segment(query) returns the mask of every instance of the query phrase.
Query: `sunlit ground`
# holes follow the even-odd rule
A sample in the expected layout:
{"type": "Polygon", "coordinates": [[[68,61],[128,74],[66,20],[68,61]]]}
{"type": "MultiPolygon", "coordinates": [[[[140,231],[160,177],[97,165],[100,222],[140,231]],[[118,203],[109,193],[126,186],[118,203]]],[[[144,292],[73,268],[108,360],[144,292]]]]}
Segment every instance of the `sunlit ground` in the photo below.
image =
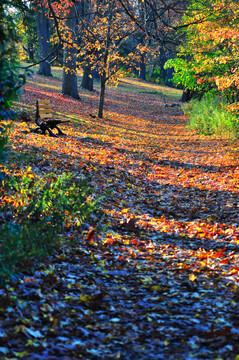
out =
{"type": "MultiPolygon", "coordinates": [[[[103,120],[97,117],[99,98],[99,83],[95,83],[95,93],[79,89],[80,101],[61,95],[61,69],[53,68],[53,79],[35,75],[25,87],[21,100],[15,104],[17,109],[28,111],[32,120],[28,124],[16,119],[10,138],[6,171],[21,177],[26,173],[34,180],[44,174],[69,172],[86,179],[93,190],[93,197],[101,199],[98,213],[90,218],[83,233],[71,218],[61,234],[62,244],[51,257],[38,266],[30,277],[24,272],[19,282],[0,292],[0,319],[3,323],[0,351],[7,358],[20,357],[24,359],[46,358],[133,359],[200,359],[237,360],[238,354],[239,236],[239,142],[227,137],[205,136],[194,133],[187,128],[187,121],[180,107],[165,107],[164,104],[178,103],[180,91],[128,78],[120,80],[119,88],[107,88],[103,120]],[[56,116],[71,122],[60,127],[67,136],[54,138],[30,132],[34,127],[36,99],[49,99],[56,116]]],[[[4,193],[4,202],[16,206],[14,195],[4,193]]],[[[0,215],[1,222],[7,213],[0,215]]]]}
{"type": "MultiPolygon", "coordinates": [[[[225,138],[198,135],[188,130],[181,108],[165,108],[163,105],[166,100],[170,104],[180,97],[181,91],[143,82],[136,79],[121,79],[119,88],[107,89],[105,105],[104,119],[93,118],[97,113],[99,93],[99,84],[95,85],[96,93],[79,89],[81,101],[60,95],[61,84],[58,78],[43,78],[35,75],[26,85],[22,98],[18,105],[25,109],[31,109],[34,120],[35,104],[37,99],[51,99],[53,111],[61,118],[70,119],[72,124],[61,126],[68,137],[54,138],[23,132],[28,130],[28,125],[17,122],[11,135],[12,158],[26,154],[33,171],[37,173],[72,171],[79,174],[85,173],[89,176],[97,194],[107,196],[103,206],[109,233],[101,235],[102,242],[111,244],[134,240],[133,245],[137,255],[141,249],[136,246],[143,240],[151,243],[150,255],[156,254],[162,244],[167,244],[169,236],[173,236],[175,242],[171,260],[179,267],[189,266],[177,258],[178,249],[188,258],[194,259],[193,271],[198,272],[205,267],[219,271],[233,278],[236,283],[239,279],[238,266],[239,231],[238,196],[239,191],[238,142],[225,138]],[[129,238],[124,235],[129,230],[129,238]]],[[[29,166],[22,156],[20,163],[16,162],[16,168],[29,166]]],[[[53,75],[59,74],[59,70],[53,68],[53,75]]],[[[30,127],[34,127],[33,120],[30,127]]]]}

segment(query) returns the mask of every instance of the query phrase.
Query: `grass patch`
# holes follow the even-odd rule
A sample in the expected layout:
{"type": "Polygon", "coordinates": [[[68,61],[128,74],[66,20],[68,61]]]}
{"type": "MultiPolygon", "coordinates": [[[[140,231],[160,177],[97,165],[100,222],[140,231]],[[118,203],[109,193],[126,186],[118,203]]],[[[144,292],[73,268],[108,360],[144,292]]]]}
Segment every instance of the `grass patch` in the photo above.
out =
{"type": "Polygon", "coordinates": [[[60,175],[56,175],[52,173],[39,177],[33,174],[30,168],[21,176],[21,178],[6,176],[0,194],[2,200],[0,218],[0,281],[3,283],[9,279],[15,274],[25,268],[28,263],[40,259],[48,255],[65,240],[64,233],[69,228],[81,226],[97,208],[97,201],[94,197],[92,191],[87,185],[86,180],[75,178],[74,175],[64,173],[60,175]]]}
{"type": "Polygon", "coordinates": [[[234,137],[239,138],[239,117],[229,112],[225,108],[226,104],[222,103],[221,99],[214,98],[212,99],[202,99],[201,101],[193,100],[189,103],[184,105],[183,110],[185,114],[189,117],[188,125],[190,129],[195,130],[200,134],[209,135],[216,135],[234,137]]]}
{"type": "Polygon", "coordinates": [[[175,101],[179,101],[180,98],[182,94],[182,90],[180,90],[162,85],[157,84],[143,81],[138,79],[128,78],[123,78],[121,79],[120,79],[118,87],[124,91],[125,92],[135,92],[140,94],[145,93],[143,94],[155,95],[160,97],[164,100],[175,101]]]}

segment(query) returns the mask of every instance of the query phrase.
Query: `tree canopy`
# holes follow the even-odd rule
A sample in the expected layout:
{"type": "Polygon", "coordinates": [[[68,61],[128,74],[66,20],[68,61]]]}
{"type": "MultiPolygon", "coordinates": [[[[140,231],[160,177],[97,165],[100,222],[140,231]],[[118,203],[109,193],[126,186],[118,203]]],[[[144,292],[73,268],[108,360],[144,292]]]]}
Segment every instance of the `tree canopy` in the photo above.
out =
{"type": "Polygon", "coordinates": [[[193,1],[183,18],[183,24],[185,31],[184,41],[178,48],[179,52],[175,60],[168,61],[167,67],[174,66],[175,72],[174,80],[176,84],[183,84],[187,89],[195,91],[202,96],[207,93],[210,94],[220,94],[225,97],[230,105],[229,109],[233,111],[238,110],[239,92],[239,71],[238,67],[239,61],[239,32],[238,28],[239,18],[238,2],[233,0],[223,1],[213,1],[209,0],[206,2],[193,1]]]}

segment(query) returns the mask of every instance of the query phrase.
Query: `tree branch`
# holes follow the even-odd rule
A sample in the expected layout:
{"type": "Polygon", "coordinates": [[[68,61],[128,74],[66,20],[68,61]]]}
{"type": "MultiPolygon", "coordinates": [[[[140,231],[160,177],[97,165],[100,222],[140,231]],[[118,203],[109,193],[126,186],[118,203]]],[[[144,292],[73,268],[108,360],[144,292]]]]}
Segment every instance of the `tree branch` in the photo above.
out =
{"type": "Polygon", "coordinates": [[[45,61],[50,57],[57,51],[61,44],[61,42],[59,42],[56,48],[43,59],[30,65],[25,67],[20,66],[18,67],[25,70],[37,65],[45,61]]]}

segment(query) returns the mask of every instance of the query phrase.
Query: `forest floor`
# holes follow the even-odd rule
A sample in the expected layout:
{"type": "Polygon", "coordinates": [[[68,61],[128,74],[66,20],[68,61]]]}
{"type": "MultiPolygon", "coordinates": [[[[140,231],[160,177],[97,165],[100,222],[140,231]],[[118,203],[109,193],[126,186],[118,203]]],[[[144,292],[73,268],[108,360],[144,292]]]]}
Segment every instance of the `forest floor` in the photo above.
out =
{"type": "Polygon", "coordinates": [[[81,101],[60,95],[61,84],[59,77],[47,78],[34,76],[25,87],[20,104],[22,108],[31,110],[34,119],[35,100],[40,99],[50,99],[54,110],[61,118],[70,119],[72,123],[61,127],[68,136],[55,138],[27,132],[27,125],[17,121],[11,134],[11,148],[9,161],[15,162],[15,171],[31,166],[33,172],[40,174],[53,171],[59,173],[70,171],[88,177],[97,197],[103,195],[101,215],[92,219],[92,225],[106,230],[92,232],[92,237],[73,230],[63,236],[74,237],[75,246],[61,248],[43,264],[39,264],[34,274],[22,276],[21,281],[0,290],[0,359],[54,360],[97,359],[147,360],[152,359],[208,359],[239,360],[239,233],[239,143],[228,138],[201,135],[188,130],[181,107],[164,107],[164,103],[176,103],[181,92],[157,85],[152,85],[133,79],[122,79],[118,89],[107,89],[104,119],[94,117],[97,113],[99,86],[95,92],[80,91],[81,101]]]}

